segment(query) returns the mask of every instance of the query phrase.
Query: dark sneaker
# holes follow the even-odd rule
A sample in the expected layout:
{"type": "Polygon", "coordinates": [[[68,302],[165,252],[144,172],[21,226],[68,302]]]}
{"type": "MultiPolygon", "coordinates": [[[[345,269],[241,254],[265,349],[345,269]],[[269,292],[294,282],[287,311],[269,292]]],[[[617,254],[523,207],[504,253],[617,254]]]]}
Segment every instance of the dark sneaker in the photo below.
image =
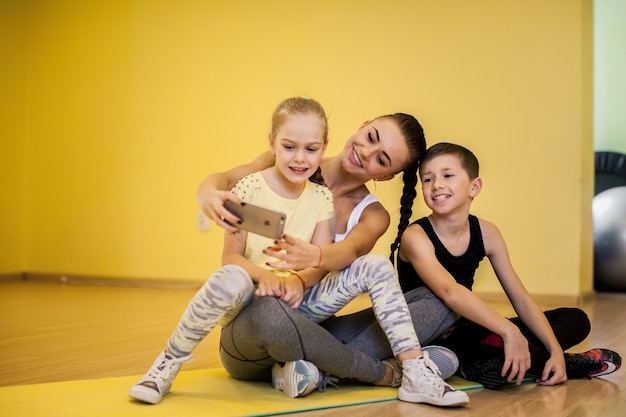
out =
{"type": "Polygon", "coordinates": [[[477,382],[481,384],[486,388],[494,390],[499,389],[508,383],[506,377],[501,376],[502,369],[504,364],[504,359],[496,357],[484,360],[478,360],[468,364],[462,364],[460,367],[460,373],[463,378],[467,380],[477,382]]]}
{"type": "Polygon", "coordinates": [[[582,353],[575,354],[565,353],[566,370],[568,378],[589,378],[609,374],[620,368],[621,364],[621,359],[620,355],[613,351],[605,349],[593,349],[582,353]]]}

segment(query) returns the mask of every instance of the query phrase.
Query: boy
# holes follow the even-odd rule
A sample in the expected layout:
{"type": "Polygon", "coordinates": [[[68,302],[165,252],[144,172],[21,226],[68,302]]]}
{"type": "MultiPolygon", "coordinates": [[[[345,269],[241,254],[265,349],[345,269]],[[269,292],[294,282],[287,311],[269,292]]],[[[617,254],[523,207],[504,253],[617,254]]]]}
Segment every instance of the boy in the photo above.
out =
{"type": "Polygon", "coordinates": [[[603,349],[596,349],[580,354],[567,354],[564,350],[581,342],[588,335],[590,328],[589,321],[583,310],[572,308],[562,308],[543,313],[526,290],[511,264],[503,237],[495,225],[469,214],[472,200],[481,192],[482,182],[479,176],[479,164],[473,153],[462,146],[448,143],[438,143],[427,150],[419,169],[424,200],[432,212],[429,216],[418,220],[403,231],[398,258],[398,269],[401,285],[405,293],[425,285],[452,310],[464,318],[457,322],[455,328],[433,343],[451,348],[459,357],[461,374],[464,378],[480,382],[488,388],[495,389],[515,380],[517,384],[521,383],[527,371],[540,375],[536,382],[541,385],[553,385],[565,382],[569,378],[597,376],[612,372],[621,366],[621,358],[617,353],[603,349]],[[484,256],[488,257],[496,274],[520,318],[511,320],[505,319],[471,292],[475,271],[484,256]]]}

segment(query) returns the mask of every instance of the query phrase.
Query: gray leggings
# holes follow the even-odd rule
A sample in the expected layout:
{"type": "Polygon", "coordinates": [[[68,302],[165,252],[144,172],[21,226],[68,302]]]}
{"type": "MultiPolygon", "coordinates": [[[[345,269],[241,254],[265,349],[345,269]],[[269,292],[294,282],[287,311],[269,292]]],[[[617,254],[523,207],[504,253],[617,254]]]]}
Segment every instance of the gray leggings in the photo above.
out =
{"type": "Polygon", "coordinates": [[[293,310],[286,304],[273,297],[255,298],[229,325],[222,329],[220,344],[220,355],[224,368],[235,378],[245,380],[269,380],[271,376],[271,368],[275,363],[293,361],[303,359],[310,361],[323,371],[338,377],[356,379],[366,382],[374,383],[383,379],[386,371],[385,365],[378,360],[343,344],[318,324],[293,310]]]}
{"type": "MultiPolygon", "coordinates": [[[[225,369],[235,378],[246,380],[270,380],[271,368],[275,363],[304,359],[310,361],[327,374],[372,383],[380,381],[385,376],[386,366],[379,361],[392,357],[393,353],[386,335],[378,323],[372,308],[352,314],[335,317],[318,324],[296,313],[285,304],[274,298],[268,297],[254,300],[233,322],[221,331],[220,354],[225,369]]],[[[427,288],[421,287],[405,294],[418,338],[426,344],[438,337],[456,321],[458,316],[452,312],[434,295],[427,288]]]]}

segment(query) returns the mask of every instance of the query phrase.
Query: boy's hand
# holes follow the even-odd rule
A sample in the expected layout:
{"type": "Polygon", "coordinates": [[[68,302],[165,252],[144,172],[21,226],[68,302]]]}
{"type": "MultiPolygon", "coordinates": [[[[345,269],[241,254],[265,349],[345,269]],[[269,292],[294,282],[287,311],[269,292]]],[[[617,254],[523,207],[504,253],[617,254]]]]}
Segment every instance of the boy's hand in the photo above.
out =
{"type": "Polygon", "coordinates": [[[509,383],[515,380],[517,385],[521,384],[527,371],[530,367],[531,362],[528,342],[516,326],[512,325],[512,332],[503,338],[505,354],[505,360],[501,374],[501,376],[505,377],[509,383]]]}
{"type": "Polygon", "coordinates": [[[542,385],[547,386],[559,384],[567,382],[567,377],[564,356],[563,358],[563,354],[557,355],[553,354],[548,360],[545,365],[542,373],[541,378],[536,381],[538,385],[542,385]]]}

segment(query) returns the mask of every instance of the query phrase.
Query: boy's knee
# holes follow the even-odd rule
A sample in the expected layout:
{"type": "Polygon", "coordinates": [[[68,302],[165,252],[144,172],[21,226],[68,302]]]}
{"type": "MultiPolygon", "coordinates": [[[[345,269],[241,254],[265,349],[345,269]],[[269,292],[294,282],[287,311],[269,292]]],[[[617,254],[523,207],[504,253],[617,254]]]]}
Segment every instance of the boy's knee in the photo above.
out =
{"type": "Polygon", "coordinates": [[[588,334],[591,330],[591,323],[587,314],[582,310],[578,308],[567,308],[568,313],[571,318],[571,320],[580,331],[588,334]]]}

